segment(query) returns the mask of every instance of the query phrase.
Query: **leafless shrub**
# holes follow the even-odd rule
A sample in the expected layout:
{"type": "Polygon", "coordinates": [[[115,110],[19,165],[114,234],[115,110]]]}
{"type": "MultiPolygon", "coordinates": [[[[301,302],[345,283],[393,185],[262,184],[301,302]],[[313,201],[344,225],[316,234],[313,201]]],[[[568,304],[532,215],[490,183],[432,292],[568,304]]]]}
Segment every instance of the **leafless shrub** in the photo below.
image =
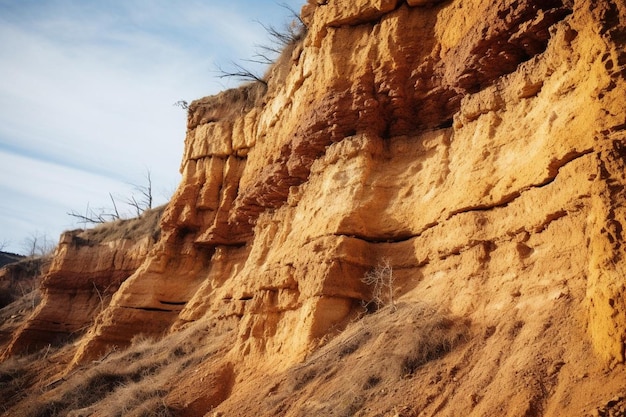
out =
{"type": "Polygon", "coordinates": [[[288,46],[296,43],[303,39],[306,33],[307,28],[298,12],[283,2],[280,6],[288,11],[290,19],[289,23],[281,28],[278,28],[272,25],[267,25],[260,21],[256,20],[257,23],[261,25],[268,35],[269,39],[269,44],[260,44],[256,45],[258,51],[254,58],[249,61],[270,64],[275,61],[270,55],[280,55],[284,49],[288,46]]]}
{"type": "MultiPolygon", "coordinates": [[[[112,204],[110,208],[105,207],[93,209],[88,202],[85,212],[81,213],[74,210],[67,213],[69,216],[73,217],[83,224],[83,230],[89,224],[101,224],[116,221],[128,216],[121,215],[118,206],[117,202],[113,195],[109,192],[109,196],[112,204]]],[[[133,194],[129,197],[123,199],[124,203],[131,207],[134,216],[140,216],[143,212],[151,209],[153,204],[153,187],[150,169],[145,171],[145,184],[131,184],[138,195],[133,194]]]]}
{"type": "MultiPolygon", "coordinates": [[[[284,50],[302,40],[307,32],[307,28],[298,12],[285,3],[278,4],[289,12],[290,18],[289,23],[280,28],[275,26],[263,23],[257,20],[256,22],[261,25],[268,35],[269,42],[265,44],[256,44],[257,53],[250,59],[246,59],[245,61],[258,64],[267,65],[271,65],[276,63],[276,59],[282,54],[284,50]]],[[[267,86],[267,77],[259,75],[252,70],[233,61],[229,70],[222,67],[218,66],[218,78],[234,78],[243,81],[248,81],[257,82],[267,86]]]]}
{"type": "Polygon", "coordinates": [[[267,85],[267,81],[261,76],[255,73],[251,70],[235,62],[231,62],[232,68],[230,69],[225,69],[219,65],[217,68],[218,74],[219,72],[218,78],[234,78],[243,81],[249,81],[258,82],[264,85],[267,85]]]}
{"type": "Polygon", "coordinates": [[[366,303],[366,307],[373,304],[377,311],[385,305],[391,305],[395,311],[396,307],[394,297],[395,291],[393,270],[389,260],[385,258],[373,269],[367,272],[362,279],[362,282],[371,288],[371,299],[366,303]]]}
{"type": "Polygon", "coordinates": [[[184,110],[188,110],[189,108],[189,104],[187,101],[183,100],[179,100],[173,104],[174,106],[182,108],[184,110]]]}

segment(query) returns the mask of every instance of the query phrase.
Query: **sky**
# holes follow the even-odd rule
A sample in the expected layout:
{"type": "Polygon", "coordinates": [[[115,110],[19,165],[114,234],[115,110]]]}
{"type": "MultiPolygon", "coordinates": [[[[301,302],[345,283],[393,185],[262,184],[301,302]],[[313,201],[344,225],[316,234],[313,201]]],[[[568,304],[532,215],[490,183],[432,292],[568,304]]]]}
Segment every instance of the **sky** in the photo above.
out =
{"type": "Polygon", "coordinates": [[[130,216],[132,208],[120,202],[134,195],[140,197],[135,186],[147,186],[147,173],[151,176],[154,205],[164,204],[174,192],[180,180],[179,170],[186,128],[186,110],[173,105],[180,100],[191,101],[239,85],[242,81],[220,78],[218,68],[228,69],[235,62],[262,74],[263,66],[245,61],[258,52],[258,45],[271,42],[260,22],[280,28],[293,19],[284,4],[299,12],[303,0],[0,0],[0,250],[25,254],[33,238],[55,244],[61,232],[85,226],[67,213],[112,212],[111,195],[118,203],[121,214],[130,216]]]}

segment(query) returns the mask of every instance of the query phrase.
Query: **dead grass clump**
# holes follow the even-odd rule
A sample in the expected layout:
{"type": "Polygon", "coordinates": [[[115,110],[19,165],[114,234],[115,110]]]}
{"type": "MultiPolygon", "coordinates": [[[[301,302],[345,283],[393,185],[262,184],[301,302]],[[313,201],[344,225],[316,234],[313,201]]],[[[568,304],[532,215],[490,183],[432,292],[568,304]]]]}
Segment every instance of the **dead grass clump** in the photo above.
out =
{"type": "Polygon", "coordinates": [[[373,388],[377,386],[382,380],[381,376],[373,375],[367,378],[367,380],[363,387],[363,390],[368,390],[373,388]]]}
{"type": "Polygon", "coordinates": [[[317,376],[317,370],[315,369],[310,369],[305,372],[301,374],[296,376],[295,383],[293,387],[294,392],[295,391],[299,391],[304,387],[317,376]]]}
{"type": "Polygon", "coordinates": [[[134,410],[121,414],[120,417],[173,417],[175,414],[169,407],[164,404],[163,395],[163,391],[158,391],[155,396],[137,405],[134,410]]]}
{"type": "Polygon", "coordinates": [[[233,121],[237,118],[248,112],[253,108],[261,105],[264,96],[266,92],[266,86],[260,83],[256,83],[252,82],[233,89],[226,90],[215,95],[202,98],[194,101],[189,105],[188,114],[188,130],[190,131],[201,125],[221,121],[233,121]]]}
{"type": "Polygon", "coordinates": [[[0,406],[0,411],[6,411],[12,406],[27,396],[27,389],[32,380],[32,375],[29,374],[21,358],[11,357],[0,364],[0,396],[3,400],[0,406]]]}
{"type": "Polygon", "coordinates": [[[345,417],[351,417],[356,415],[356,413],[362,409],[366,399],[363,395],[355,395],[349,403],[339,414],[340,416],[345,417]]]}
{"type": "Polygon", "coordinates": [[[27,416],[31,417],[53,417],[62,416],[63,411],[65,406],[66,405],[60,402],[55,401],[44,404],[39,407],[35,406],[35,412],[27,416]]]}
{"type": "Polygon", "coordinates": [[[157,415],[164,416],[171,416],[173,412],[163,403],[168,391],[160,388],[154,388],[155,385],[160,385],[155,381],[146,381],[141,384],[131,384],[120,386],[110,398],[105,408],[107,415],[124,417],[129,416],[153,416],[157,415]],[[150,385],[154,386],[151,389],[150,385]]]}
{"type": "Polygon", "coordinates": [[[389,397],[386,401],[393,402],[390,398],[403,395],[389,389],[387,387],[410,384],[409,378],[416,374],[420,368],[428,363],[442,359],[469,338],[469,325],[465,320],[452,316],[446,312],[418,302],[398,302],[394,306],[390,304],[382,308],[375,314],[365,315],[359,320],[348,325],[344,331],[333,339],[301,365],[291,370],[288,378],[290,389],[279,387],[273,395],[273,401],[267,406],[277,410],[285,410],[286,415],[338,415],[342,416],[369,415],[370,410],[378,407],[382,397],[389,397]],[[323,403],[313,400],[321,397],[325,399],[323,403]],[[293,399],[297,392],[298,401],[294,404],[293,399]]]}
{"type": "Polygon", "coordinates": [[[358,350],[366,341],[370,339],[372,335],[369,331],[365,330],[354,335],[354,337],[347,340],[343,343],[341,348],[339,352],[339,357],[342,358],[346,356],[350,355],[358,350]]]}
{"type": "Polygon", "coordinates": [[[78,245],[94,245],[119,240],[131,240],[135,241],[147,236],[151,236],[154,241],[158,240],[160,233],[159,221],[165,209],[165,205],[152,209],[146,210],[138,217],[130,219],[122,219],[101,224],[93,228],[78,233],[74,238],[74,242],[78,245]]]}
{"type": "Polygon", "coordinates": [[[466,324],[457,322],[444,316],[435,314],[427,319],[420,323],[419,332],[414,335],[413,345],[402,361],[401,372],[403,377],[407,377],[413,375],[417,369],[428,362],[442,357],[449,352],[460,343],[467,339],[467,334],[468,328],[466,324]]]}
{"type": "Polygon", "coordinates": [[[72,390],[65,391],[59,396],[47,401],[41,399],[37,399],[28,405],[29,412],[26,414],[30,417],[47,417],[66,416],[70,411],[83,409],[100,401],[103,397],[108,395],[127,382],[127,377],[121,374],[96,371],[75,385],[72,390]]]}
{"type": "Polygon", "coordinates": [[[129,379],[127,375],[108,372],[97,373],[89,378],[89,379],[79,386],[76,392],[67,392],[61,399],[74,408],[82,408],[95,403],[118,388],[128,382],[129,379]]]}

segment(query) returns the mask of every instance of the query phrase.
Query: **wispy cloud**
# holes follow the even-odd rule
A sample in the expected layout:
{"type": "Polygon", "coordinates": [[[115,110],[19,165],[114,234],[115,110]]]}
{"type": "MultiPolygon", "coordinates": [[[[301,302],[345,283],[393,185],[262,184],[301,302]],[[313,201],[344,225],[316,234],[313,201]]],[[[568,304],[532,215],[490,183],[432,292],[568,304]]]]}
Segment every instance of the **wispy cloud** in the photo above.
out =
{"type": "Polygon", "coordinates": [[[108,197],[107,190],[116,190],[127,195],[132,192],[132,187],[126,184],[123,190],[119,183],[104,176],[88,173],[84,171],[11,153],[0,151],[0,179],[0,193],[3,197],[0,201],[0,217],[2,221],[2,238],[11,240],[11,247],[15,251],[21,250],[24,238],[34,234],[45,234],[50,240],[56,240],[60,232],[73,226],[72,221],[67,214],[71,210],[82,212],[90,200],[94,204],[101,204],[103,195],[108,197]],[[17,240],[8,239],[13,236],[21,238],[17,240]]]}
{"type": "MultiPolygon", "coordinates": [[[[29,227],[52,234],[68,225],[67,206],[79,210],[88,203],[95,206],[108,204],[108,193],[128,193],[128,182],[141,182],[146,168],[151,170],[156,189],[173,189],[179,180],[178,171],[185,132],[186,113],[172,104],[181,99],[190,100],[214,93],[229,85],[215,77],[216,64],[252,56],[255,44],[264,42],[266,35],[254,19],[272,23],[285,18],[286,12],[276,4],[249,0],[231,1],[222,0],[174,2],[162,0],[108,1],[77,0],[21,1],[0,0],[0,197],[0,241],[9,239],[19,251],[20,239],[29,234],[29,227]],[[42,221],[27,220],[34,215],[42,221]]],[[[292,6],[299,7],[300,1],[291,0],[292,6]]]]}

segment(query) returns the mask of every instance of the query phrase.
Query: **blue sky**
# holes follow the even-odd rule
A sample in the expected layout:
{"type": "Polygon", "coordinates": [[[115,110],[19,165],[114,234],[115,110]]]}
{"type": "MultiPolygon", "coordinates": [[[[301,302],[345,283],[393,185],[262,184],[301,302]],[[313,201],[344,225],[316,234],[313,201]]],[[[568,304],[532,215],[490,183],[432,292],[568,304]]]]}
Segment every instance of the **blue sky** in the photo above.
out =
{"type": "MultiPolygon", "coordinates": [[[[305,0],[254,1],[250,0],[106,0],[0,0],[0,246],[6,251],[24,253],[27,238],[37,236],[56,242],[60,232],[81,226],[66,212],[111,207],[109,193],[121,200],[133,194],[133,184],[144,184],[146,171],[150,170],[156,204],[165,203],[180,181],[179,168],[185,134],[186,112],[172,104],[180,100],[190,101],[238,85],[240,81],[217,78],[217,68],[252,57],[258,44],[268,43],[267,35],[258,21],[280,27],[291,19],[283,3],[298,11],[305,0]]],[[[254,69],[254,64],[243,63],[254,69]]]]}

